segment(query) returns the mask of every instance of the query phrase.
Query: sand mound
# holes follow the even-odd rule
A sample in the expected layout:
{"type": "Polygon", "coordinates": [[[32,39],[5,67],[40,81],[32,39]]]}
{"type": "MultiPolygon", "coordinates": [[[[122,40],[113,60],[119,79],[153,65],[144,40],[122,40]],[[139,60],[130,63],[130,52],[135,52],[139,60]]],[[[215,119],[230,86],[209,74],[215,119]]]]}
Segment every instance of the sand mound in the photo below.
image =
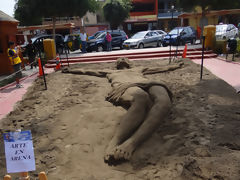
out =
{"type": "MultiPolygon", "coordinates": [[[[12,131],[20,128],[24,130],[31,130],[33,135],[37,171],[32,173],[33,178],[39,171],[46,171],[49,179],[54,180],[66,179],[71,180],[136,180],[140,179],[181,180],[209,179],[216,180],[228,179],[239,180],[240,158],[240,134],[239,130],[240,124],[240,97],[232,87],[205,70],[203,76],[204,80],[200,81],[200,66],[186,59],[183,67],[169,72],[158,73],[144,76],[148,80],[166,82],[173,93],[173,108],[171,114],[152,136],[134,153],[131,161],[112,168],[104,163],[103,157],[105,149],[113,134],[115,126],[127,111],[121,107],[113,105],[104,99],[112,88],[107,78],[85,75],[68,74],[57,72],[47,76],[48,90],[44,91],[43,81],[39,78],[28,91],[24,98],[8,116],[1,121],[1,133],[8,130],[12,131]]],[[[168,60],[155,60],[153,61],[139,61],[132,64],[137,68],[159,67],[168,64],[168,60]]],[[[106,69],[115,71],[115,63],[74,65],[73,68],[80,68],[101,70],[106,69]]],[[[3,143],[1,140],[1,151],[0,172],[2,178],[6,172],[3,143]]]]}

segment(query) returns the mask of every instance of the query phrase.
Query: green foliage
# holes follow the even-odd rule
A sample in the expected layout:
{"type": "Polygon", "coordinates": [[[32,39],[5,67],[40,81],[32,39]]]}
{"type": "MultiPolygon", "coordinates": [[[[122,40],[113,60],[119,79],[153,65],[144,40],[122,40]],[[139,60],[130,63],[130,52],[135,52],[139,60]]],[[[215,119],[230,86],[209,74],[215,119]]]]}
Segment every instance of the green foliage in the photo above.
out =
{"type": "Polygon", "coordinates": [[[103,7],[103,11],[105,19],[110,23],[111,30],[112,29],[117,29],[119,25],[120,25],[129,17],[129,13],[132,7],[131,4],[131,0],[109,0],[111,1],[107,1],[105,5],[103,7]]]}
{"type": "Polygon", "coordinates": [[[20,21],[20,25],[28,25],[39,24],[39,23],[43,17],[58,17],[73,16],[77,16],[81,17],[85,15],[87,11],[93,12],[97,9],[98,5],[96,1],[94,0],[18,0],[16,1],[15,10],[15,18],[19,20],[20,21]]]}

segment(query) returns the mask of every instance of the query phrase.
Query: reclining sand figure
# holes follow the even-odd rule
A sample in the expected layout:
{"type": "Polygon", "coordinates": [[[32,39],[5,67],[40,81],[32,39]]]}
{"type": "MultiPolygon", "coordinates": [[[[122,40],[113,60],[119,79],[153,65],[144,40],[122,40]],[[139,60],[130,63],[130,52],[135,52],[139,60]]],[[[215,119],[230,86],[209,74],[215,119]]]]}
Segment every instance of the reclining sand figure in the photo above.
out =
{"type": "Polygon", "coordinates": [[[66,69],[61,72],[66,73],[92,75],[102,77],[107,77],[113,88],[106,99],[116,105],[120,105],[129,110],[121,120],[105,152],[104,161],[110,165],[115,165],[125,160],[129,160],[136,148],[152,135],[155,130],[159,127],[159,125],[168,114],[171,108],[172,94],[164,83],[148,81],[142,74],[148,74],[164,72],[180,68],[182,64],[176,64],[160,68],[120,70],[95,71],[79,69],[72,70],[70,69],[66,69]]]}

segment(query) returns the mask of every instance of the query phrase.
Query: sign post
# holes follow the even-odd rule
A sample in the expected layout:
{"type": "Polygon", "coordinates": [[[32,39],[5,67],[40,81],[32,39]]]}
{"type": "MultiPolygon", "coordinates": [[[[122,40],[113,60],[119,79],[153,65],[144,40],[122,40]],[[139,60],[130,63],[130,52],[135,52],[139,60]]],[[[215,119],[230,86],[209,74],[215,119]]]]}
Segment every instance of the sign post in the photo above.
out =
{"type": "Polygon", "coordinates": [[[35,171],[36,167],[35,166],[35,160],[33,146],[31,131],[21,131],[19,132],[12,132],[4,133],[3,135],[4,139],[5,151],[7,170],[8,173],[20,173],[21,179],[27,180],[29,179],[28,172],[29,171],[35,171]]]}

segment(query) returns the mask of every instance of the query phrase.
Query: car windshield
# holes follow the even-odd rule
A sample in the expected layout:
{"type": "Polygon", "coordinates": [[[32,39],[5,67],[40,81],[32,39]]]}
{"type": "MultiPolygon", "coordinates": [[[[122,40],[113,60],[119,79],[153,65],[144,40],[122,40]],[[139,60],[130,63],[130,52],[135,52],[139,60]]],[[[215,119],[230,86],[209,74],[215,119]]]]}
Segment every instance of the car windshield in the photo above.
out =
{"type": "Polygon", "coordinates": [[[95,39],[99,34],[100,36],[101,32],[97,32],[93,35],[95,39]]]}
{"type": "Polygon", "coordinates": [[[183,30],[183,28],[176,28],[169,32],[170,35],[177,34],[181,33],[183,30]]]}
{"type": "Polygon", "coordinates": [[[33,38],[31,38],[32,42],[34,43],[36,41],[37,37],[33,38]]]}
{"type": "Polygon", "coordinates": [[[144,32],[139,32],[135,34],[130,38],[133,39],[138,39],[145,38],[143,37],[147,34],[144,32]]]}
{"type": "Polygon", "coordinates": [[[216,32],[222,32],[227,30],[227,25],[217,25],[216,28],[216,32]]]}
{"type": "Polygon", "coordinates": [[[104,33],[100,33],[96,38],[97,39],[101,39],[105,38],[106,32],[102,32],[104,33]]]}

